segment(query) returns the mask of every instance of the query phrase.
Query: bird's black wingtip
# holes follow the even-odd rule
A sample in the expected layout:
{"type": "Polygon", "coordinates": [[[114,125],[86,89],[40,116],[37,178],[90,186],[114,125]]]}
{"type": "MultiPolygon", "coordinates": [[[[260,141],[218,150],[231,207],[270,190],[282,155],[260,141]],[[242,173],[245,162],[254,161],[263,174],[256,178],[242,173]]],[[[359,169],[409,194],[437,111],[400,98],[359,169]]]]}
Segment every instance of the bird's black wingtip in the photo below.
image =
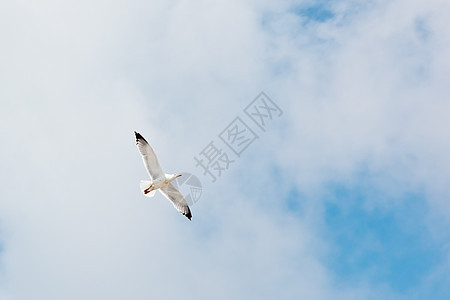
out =
{"type": "Polygon", "coordinates": [[[145,140],[143,141],[146,141],[144,137],[139,133],[135,131],[134,131],[136,139],[137,142],[139,139],[145,140]]]}
{"type": "Polygon", "coordinates": [[[191,221],[192,217],[191,213],[189,211],[188,213],[184,215],[191,221]]]}

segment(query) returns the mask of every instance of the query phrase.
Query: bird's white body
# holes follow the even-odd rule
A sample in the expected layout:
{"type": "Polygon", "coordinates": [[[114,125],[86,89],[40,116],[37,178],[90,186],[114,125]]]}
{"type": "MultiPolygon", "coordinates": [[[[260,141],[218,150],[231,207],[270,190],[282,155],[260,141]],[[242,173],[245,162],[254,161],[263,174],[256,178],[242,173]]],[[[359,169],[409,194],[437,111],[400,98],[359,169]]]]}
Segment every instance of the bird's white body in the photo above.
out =
{"type": "MultiPolygon", "coordinates": [[[[152,181],[141,181],[141,183],[144,182],[144,184],[141,184],[141,189],[145,195],[152,192],[165,186],[175,179],[182,175],[172,174],[165,174],[164,177],[159,177],[152,181]]],[[[154,195],[154,193],[153,193],[150,197],[154,195]]]]}

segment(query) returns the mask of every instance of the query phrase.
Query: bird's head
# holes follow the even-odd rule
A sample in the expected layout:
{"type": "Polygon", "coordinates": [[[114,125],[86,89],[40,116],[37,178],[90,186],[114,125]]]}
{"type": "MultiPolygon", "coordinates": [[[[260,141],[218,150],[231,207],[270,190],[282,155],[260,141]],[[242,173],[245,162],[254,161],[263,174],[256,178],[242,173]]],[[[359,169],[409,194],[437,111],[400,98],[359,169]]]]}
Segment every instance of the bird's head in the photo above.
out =
{"type": "Polygon", "coordinates": [[[171,174],[168,179],[171,181],[172,181],[177,178],[183,175],[179,174],[171,174]]]}

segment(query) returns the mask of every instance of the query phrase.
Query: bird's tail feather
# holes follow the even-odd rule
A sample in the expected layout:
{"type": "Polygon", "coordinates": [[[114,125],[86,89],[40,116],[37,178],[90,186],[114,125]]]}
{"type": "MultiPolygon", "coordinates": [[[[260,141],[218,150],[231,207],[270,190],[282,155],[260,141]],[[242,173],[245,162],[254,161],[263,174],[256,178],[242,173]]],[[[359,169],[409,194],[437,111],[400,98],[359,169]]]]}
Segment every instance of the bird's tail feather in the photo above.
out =
{"type": "Polygon", "coordinates": [[[148,188],[149,188],[152,183],[152,181],[142,180],[140,182],[140,188],[142,192],[145,196],[150,197],[150,198],[154,196],[156,192],[156,190],[154,190],[149,193],[145,194],[144,191],[148,188]]]}

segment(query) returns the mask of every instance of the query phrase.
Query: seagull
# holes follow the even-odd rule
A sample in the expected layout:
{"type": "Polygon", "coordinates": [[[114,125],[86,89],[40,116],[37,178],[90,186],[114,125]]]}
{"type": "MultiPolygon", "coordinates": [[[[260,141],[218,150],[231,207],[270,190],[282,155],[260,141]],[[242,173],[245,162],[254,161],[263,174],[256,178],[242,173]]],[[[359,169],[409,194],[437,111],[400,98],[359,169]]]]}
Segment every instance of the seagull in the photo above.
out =
{"type": "Polygon", "coordinates": [[[152,181],[141,180],[140,184],[140,188],[146,197],[153,197],[158,189],[173,205],[176,209],[190,220],[192,217],[188,204],[183,196],[171,182],[172,181],[182,175],[180,174],[165,174],[161,168],[154,152],[151,147],[141,134],[135,131],[136,143],[138,149],[142,157],[145,166],[152,181]]]}

